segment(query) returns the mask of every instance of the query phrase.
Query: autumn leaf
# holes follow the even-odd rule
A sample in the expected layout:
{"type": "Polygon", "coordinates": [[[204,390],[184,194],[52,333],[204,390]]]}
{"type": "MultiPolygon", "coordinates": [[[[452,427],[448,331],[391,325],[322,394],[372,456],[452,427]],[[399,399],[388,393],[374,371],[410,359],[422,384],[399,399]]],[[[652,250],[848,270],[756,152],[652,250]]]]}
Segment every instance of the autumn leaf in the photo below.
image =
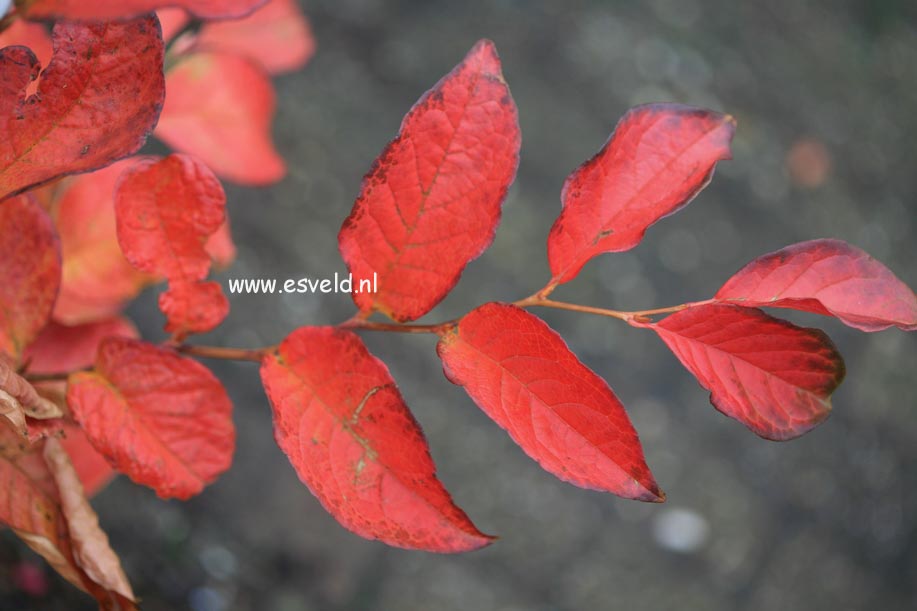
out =
{"type": "Polygon", "coordinates": [[[0,360],[5,355],[16,364],[24,348],[34,340],[49,319],[61,280],[61,268],[60,247],[51,219],[32,197],[25,195],[12,198],[0,204],[0,360]]]}
{"type": "Polygon", "coordinates": [[[412,416],[384,364],[369,353],[360,339],[349,331],[326,327],[304,327],[293,332],[262,362],[261,377],[273,409],[275,438],[301,479],[324,506],[342,525],[365,538],[378,539],[392,546],[438,552],[470,551],[489,544],[492,538],[478,531],[435,476],[435,468],[420,426],[412,416]]]}
{"type": "Polygon", "coordinates": [[[59,441],[68,454],[82,484],[86,496],[90,498],[99,492],[112,480],[116,473],[106,459],[91,444],[83,431],[79,426],[72,424],[65,424],[62,429],[63,435],[59,441]]]}
{"type": "Polygon", "coordinates": [[[139,341],[120,338],[110,338],[101,342],[93,371],[70,375],[67,399],[74,416],[95,448],[135,482],[153,488],[160,497],[186,499],[198,493],[230,466],[235,442],[235,433],[231,418],[231,404],[221,384],[206,367],[170,350],[139,341]]]}
{"type": "Polygon", "coordinates": [[[563,211],[553,226],[548,239],[548,256],[554,283],[562,283],[573,279],[588,260],[602,253],[626,251],[637,245],[650,225],[687,205],[711,180],[716,161],[731,159],[730,144],[735,128],[735,120],[729,116],[697,108],[674,104],[651,104],[635,107],[626,113],[601,151],[574,171],[566,180],[562,192],[563,211]]]}
{"type": "Polygon", "coordinates": [[[118,241],[125,256],[137,269],[147,273],[165,276],[171,280],[192,281],[205,278],[212,262],[205,248],[206,239],[223,225],[225,214],[225,194],[219,181],[201,161],[186,155],[174,154],[161,160],[143,159],[124,172],[116,193],[115,208],[118,241]]]}
{"type": "Polygon", "coordinates": [[[0,93],[0,115],[7,118],[0,126],[0,199],[61,176],[94,170],[133,153],[142,146],[158,118],[164,97],[163,46],[156,17],[149,16],[128,21],[84,24],[59,22],[51,33],[57,49],[49,64],[42,72],[37,94],[27,98],[24,91],[38,75],[40,67],[34,55],[23,47],[10,47],[0,50],[0,70],[4,75],[0,93]]]}
{"type": "Polygon", "coordinates": [[[200,48],[238,53],[256,61],[269,73],[278,74],[298,70],[306,64],[315,51],[315,42],[308,21],[295,0],[271,0],[244,19],[206,22],[199,31],[195,44],[200,48]]]}
{"type": "Polygon", "coordinates": [[[20,45],[30,48],[36,57],[40,65],[47,66],[53,54],[52,41],[44,24],[32,23],[19,19],[15,19],[8,28],[0,32],[0,48],[16,45],[20,45]]]}
{"type": "Polygon", "coordinates": [[[189,282],[179,281],[170,285],[167,291],[159,296],[159,307],[168,319],[165,330],[179,337],[183,337],[190,333],[205,333],[215,328],[225,319],[229,311],[229,303],[218,282],[189,282]]]}
{"type": "Polygon", "coordinates": [[[135,17],[162,7],[180,7],[204,19],[243,17],[266,1],[264,0],[88,0],[15,0],[17,10],[29,19],[114,20],[135,17]]]}
{"type": "Polygon", "coordinates": [[[646,464],[638,436],[620,402],[606,382],[579,361],[560,336],[539,318],[513,305],[488,302],[464,316],[455,327],[443,334],[437,348],[447,378],[464,389],[480,408],[511,435],[514,441],[546,470],[561,479],[581,487],[605,491],[627,498],[660,503],[664,498],[646,464]]]}
{"type": "Polygon", "coordinates": [[[63,413],[59,407],[47,399],[39,395],[33,386],[25,379],[16,373],[4,359],[0,358],[0,413],[18,433],[24,436],[28,435],[25,416],[38,419],[49,419],[62,417],[63,413]]]}
{"type": "Polygon", "coordinates": [[[245,57],[224,53],[202,51],[183,54],[167,74],[168,96],[155,132],[156,136],[176,150],[199,157],[218,175],[234,182],[246,185],[266,185],[280,180],[286,171],[284,162],[275,149],[271,137],[271,123],[275,106],[275,95],[270,79],[260,67],[245,57]]]}
{"type": "Polygon", "coordinates": [[[378,292],[353,292],[352,297],[362,312],[380,311],[398,321],[415,320],[429,311],[454,287],[467,263],[482,253],[492,242],[508,187],[514,179],[519,158],[520,136],[516,107],[503,76],[494,44],[486,40],[478,42],[462,62],[421,98],[403,120],[398,136],[386,146],[364,179],[360,195],[339,233],[339,249],[353,276],[355,288],[363,281],[378,280],[378,292]]]}
{"type": "Polygon", "coordinates": [[[835,317],[849,326],[865,331],[878,331],[894,326],[906,331],[917,330],[917,296],[886,267],[863,251],[842,241],[834,239],[820,239],[795,244],[757,258],[739,271],[720,288],[716,295],[716,300],[752,307],[760,306],[796,309],[835,317]]]}
{"type": "Polygon", "coordinates": [[[760,310],[729,305],[712,304],[691,307],[671,315],[657,323],[641,325],[653,329],[684,365],[711,394],[711,402],[720,412],[741,422],[761,437],[773,440],[788,440],[806,433],[828,417],[831,409],[830,396],[846,375],[844,363],[831,340],[820,330],[798,327],[788,322],[771,317],[760,310]]]}
{"type": "Polygon", "coordinates": [[[137,162],[137,157],[117,162],[101,170],[65,179],[56,184],[50,195],[49,207],[60,238],[63,263],[61,289],[52,314],[54,319],[69,326],[106,319],[116,315],[148,284],[154,281],[154,277],[137,271],[125,258],[118,243],[115,216],[115,188],[122,173],[137,162]]]}
{"type": "Polygon", "coordinates": [[[120,560],[110,546],[108,538],[99,526],[98,517],[86,498],[80,479],[66,451],[57,439],[49,438],[44,442],[43,456],[56,485],[63,517],[67,525],[73,557],[76,563],[94,583],[99,585],[104,590],[120,596],[133,603],[134,594],[121,565],[120,560]]]}
{"type": "Polygon", "coordinates": [[[30,446],[8,427],[0,426],[0,490],[5,491],[4,502],[0,503],[0,522],[6,524],[32,549],[46,560],[61,576],[81,590],[88,591],[81,572],[75,565],[67,535],[66,524],[56,498],[56,487],[40,452],[36,452],[37,446],[30,446]]]}

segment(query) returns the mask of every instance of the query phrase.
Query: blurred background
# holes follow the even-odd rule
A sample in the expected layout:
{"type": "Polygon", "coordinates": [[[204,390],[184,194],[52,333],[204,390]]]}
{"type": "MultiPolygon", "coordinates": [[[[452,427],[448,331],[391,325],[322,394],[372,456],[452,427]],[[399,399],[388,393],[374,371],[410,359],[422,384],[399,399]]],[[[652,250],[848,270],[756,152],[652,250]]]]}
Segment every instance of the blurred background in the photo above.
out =
{"type": "MultiPolygon", "coordinates": [[[[365,335],[368,344],[389,366],[427,436],[441,479],[480,529],[502,539],[480,552],[450,557],[398,550],[351,535],[322,510],[273,443],[269,408],[253,363],[210,363],[225,382],[237,408],[238,448],[232,470],[190,503],[165,502],[121,477],[93,501],[146,610],[568,610],[589,609],[808,610],[913,609],[917,604],[917,337],[894,330],[865,335],[821,317],[779,314],[827,330],[847,360],[848,378],[834,396],[835,412],[820,428],[791,443],[766,442],[712,409],[706,393],[653,335],[612,320],[551,311],[538,311],[617,392],[639,431],[649,463],[669,502],[650,506],[572,487],[544,472],[442,374],[431,336],[365,335]]],[[[685,210],[653,227],[636,250],[592,260],[575,281],[556,291],[559,299],[622,309],[640,309],[706,298],[732,273],[756,256],[805,239],[836,236],[871,252],[912,287],[917,286],[917,6],[910,0],[781,0],[752,3],[704,0],[629,2],[310,0],[304,3],[319,49],[304,71],[277,79],[276,144],[290,166],[286,180],[266,190],[226,186],[239,259],[218,278],[327,276],[346,270],[337,252],[336,235],[374,158],[395,134],[405,111],[483,36],[495,41],[520,114],[523,142],[521,164],[493,247],[469,266],[456,290],[425,321],[451,319],[488,300],[515,300],[541,287],[548,277],[544,239],[560,208],[559,191],[566,175],[600,148],[627,107],[650,101],[675,101],[727,112],[738,118],[733,161],[721,163],[712,184],[685,210]]],[[[354,311],[347,295],[233,296],[230,319],[201,343],[246,347],[276,343],[296,326],[341,322],[354,311]]],[[[50,593],[39,599],[15,591],[10,567],[38,561],[6,531],[0,538],[0,609],[94,609],[91,600],[50,574],[50,593]]],[[[163,337],[154,291],[147,291],[129,312],[149,339],[163,337]]]]}

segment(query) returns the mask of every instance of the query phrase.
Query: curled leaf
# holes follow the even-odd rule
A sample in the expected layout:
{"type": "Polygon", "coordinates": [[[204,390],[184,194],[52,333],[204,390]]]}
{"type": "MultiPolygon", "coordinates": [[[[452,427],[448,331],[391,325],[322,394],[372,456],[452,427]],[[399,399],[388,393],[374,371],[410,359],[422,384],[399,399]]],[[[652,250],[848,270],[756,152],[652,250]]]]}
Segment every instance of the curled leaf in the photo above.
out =
{"type": "Polygon", "coordinates": [[[539,318],[513,305],[490,303],[479,307],[462,318],[455,328],[443,334],[437,348],[447,378],[464,389],[480,408],[511,435],[514,441],[546,470],[561,479],[581,487],[605,491],[627,498],[660,503],[664,498],[646,464],[638,436],[620,402],[606,382],[578,360],[560,336],[539,318]]]}
{"type": "Polygon", "coordinates": [[[86,498],[80,478],[65,449],[56,438],[48,438],[44,444],[43,456],[56,485],[63,517],[67,525],[74,560],[92,581],[106,591],[115,593],[130,601],[134,599],[133,591],[121,566],[120,560],[110,546],[108,538],[98,523],[98,517],[86,498]]]}
{"type": "Polygon", "coordinates": [[[324,506],[342,525],[365,538],[378,539],[393,546],[439,552],[469,551],[489,544],[493,538],[480,533],[435,476],[435,467],[419,424],[415,421],[384,364],[368,352],[359,337],[349,331],[326,327],[306,327],[296,330],[282,342],[276,352],[266,355],[260,373],[273,410],[276,440],[301,479],[324,506]]]}
{"type": "Polygon", "coordinates": [[[917,330],[917,298],[912,290],[900,280],[886,267],[863,251],[840,240],[820,239],[795,244],[755,259],[730,278],[717,292],[716,300],[743,306],[789,308],[837,317],[843,323],[863,331],[878,331],[894,326],[906,331],[917,330]]]}

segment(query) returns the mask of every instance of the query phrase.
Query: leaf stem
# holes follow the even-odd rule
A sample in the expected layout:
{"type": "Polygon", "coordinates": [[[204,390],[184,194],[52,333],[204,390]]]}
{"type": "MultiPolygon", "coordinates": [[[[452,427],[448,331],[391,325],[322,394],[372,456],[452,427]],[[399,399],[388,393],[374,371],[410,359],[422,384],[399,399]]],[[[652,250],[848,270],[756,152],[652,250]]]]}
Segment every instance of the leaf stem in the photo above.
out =
{"type": "Polygon", "coordinates": [[[227,348],[223,347],[184,344],[175,347],[176,350],[182,353],[198,357],[225,360],[234,360],[260,362],[266,353],[272,350],[272,346],[256,349],[227,348]]]}
{"type": "Polygon", "coordinates": [[[353,318],[339,325],[339,328],[368,330],[373,331],[407,333],[428,333],[439,334],[446,328],[456,321],[447,321],[439,324],[421,325],[413,325],[394,323],[386,323],[370,321],[363,319],[353,318]]]}

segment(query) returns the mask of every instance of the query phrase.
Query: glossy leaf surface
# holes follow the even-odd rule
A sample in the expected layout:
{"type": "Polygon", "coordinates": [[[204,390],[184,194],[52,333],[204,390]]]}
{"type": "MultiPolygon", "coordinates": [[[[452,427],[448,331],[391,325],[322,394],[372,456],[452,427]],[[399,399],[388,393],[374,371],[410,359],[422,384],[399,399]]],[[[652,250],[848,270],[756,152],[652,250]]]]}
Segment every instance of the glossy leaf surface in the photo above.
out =
{"type": "Polygon", "coordinates": [[[548,239],[548,257],[554,282],[566,282],[574,278],[585,263],[599,254],[629,250],[641,241],[648,227],[685,206],[710,180],[717,161],[731,158],[730,144],[736,124],[732,117],[706,110],[674,104],[650,104],[636,107],[626,113],[602,150],[572,173],[565,182],[562,193],[563,211],[553,226],[548,239]]]}
{"type": "Polygon", "coordinates": [[[917,296],[886,267],[863,251],[842,241],[833,239],[820,239],[795,244],[755,259],[730,278],[717,292],[716,299],[744,306],[792,308],[836,317],[849,326],[865,331],[878,331],[894,326],[907,331],[917,330],[917,296]]]}
{"type": "Polygon", "coordinates": [[[394,546],[438,552],[468,551],[488,544],[492,538],[478,531],[435,476],[435,467],[420,427],[412,416],[385,365],[369,353],[358,336],[348,331],[325,327],[304,327],[293,332],[262,363],[261,377],[273,409],[276,440],[301,479],[326,508],[343,526],[366,538],[377,539],[394,546]]]}
{"type": "Polygon", "coordinates": [[[461,385],[482,410],[510,434],[514,441],[546,470],[563,480],[585,488],[607,491],[628,498],[656,502],[664,499],[645,461],[639,439],[622,405],[606,382],[578,360],[560,336],[538,317],[513,305],[490,303],[479,307],[461,319],[457,326],[443,334],[438,346],[446,377],[455,384],[461,385]]]}
{"type": "Polygon", "coordinates": [[[131,154],[142,146],[157,120],[164,100],[163,45],[156,17],[147,16],[129,21],[85,24],[62,22],[54,26],[53,35],[57,49],[50,63],[42,72],[37,94],[26,98],[26,89],[39,73],[40,67],[33,53],[21,47],[10,47],[0,50],[0,70],[4,75],[0,93],[0,199],[63,175],[89,171],[131,154]]]}
{"type": "Polygon", "coordinates": [[[491,41],[480,41],[459,65],[418,101],[404,119],[398,136],[386,146],[363,181],[362,190],[339,235],[339,247],[358,287],[360,280],[378,280],[378,292],[352,293],[353,300],[362,311],[380,311],[398,321],[414,320],[434,308],[456,284],[465,266],[491,244],[499,220],[503,201],[518,166],[520,139],[517,111],[501,71],[499,58],[491,41]]]}
{"type": "Polygon", "coordinates": [[[67,399],[76,420],[80,423],[94,447],[134,481],[153,488],[160,497],[186,499],[198,493],[230,466],[235,440],[235,433],[231,418],[231,403],[222,386],[209,370],[196,361],[178,355],[170,350],[135,340],[111,337],[100,344],[94,371],[77,373],[70,376],[67,399]]]}
{"type": "Polygon", "coordinates": [[[831,408],[830,396],[846,375],[844,363],[831,340],[820,330],[798,327],[788,322],[771,317],[757,309],[715,304],[688,308],[647,326],[655,331],[684,365],[711,394],[711,402],[719,411],[741,422],[761,437],[774,440],[792,439],[809,431],[829,416],[831,408]]]}

